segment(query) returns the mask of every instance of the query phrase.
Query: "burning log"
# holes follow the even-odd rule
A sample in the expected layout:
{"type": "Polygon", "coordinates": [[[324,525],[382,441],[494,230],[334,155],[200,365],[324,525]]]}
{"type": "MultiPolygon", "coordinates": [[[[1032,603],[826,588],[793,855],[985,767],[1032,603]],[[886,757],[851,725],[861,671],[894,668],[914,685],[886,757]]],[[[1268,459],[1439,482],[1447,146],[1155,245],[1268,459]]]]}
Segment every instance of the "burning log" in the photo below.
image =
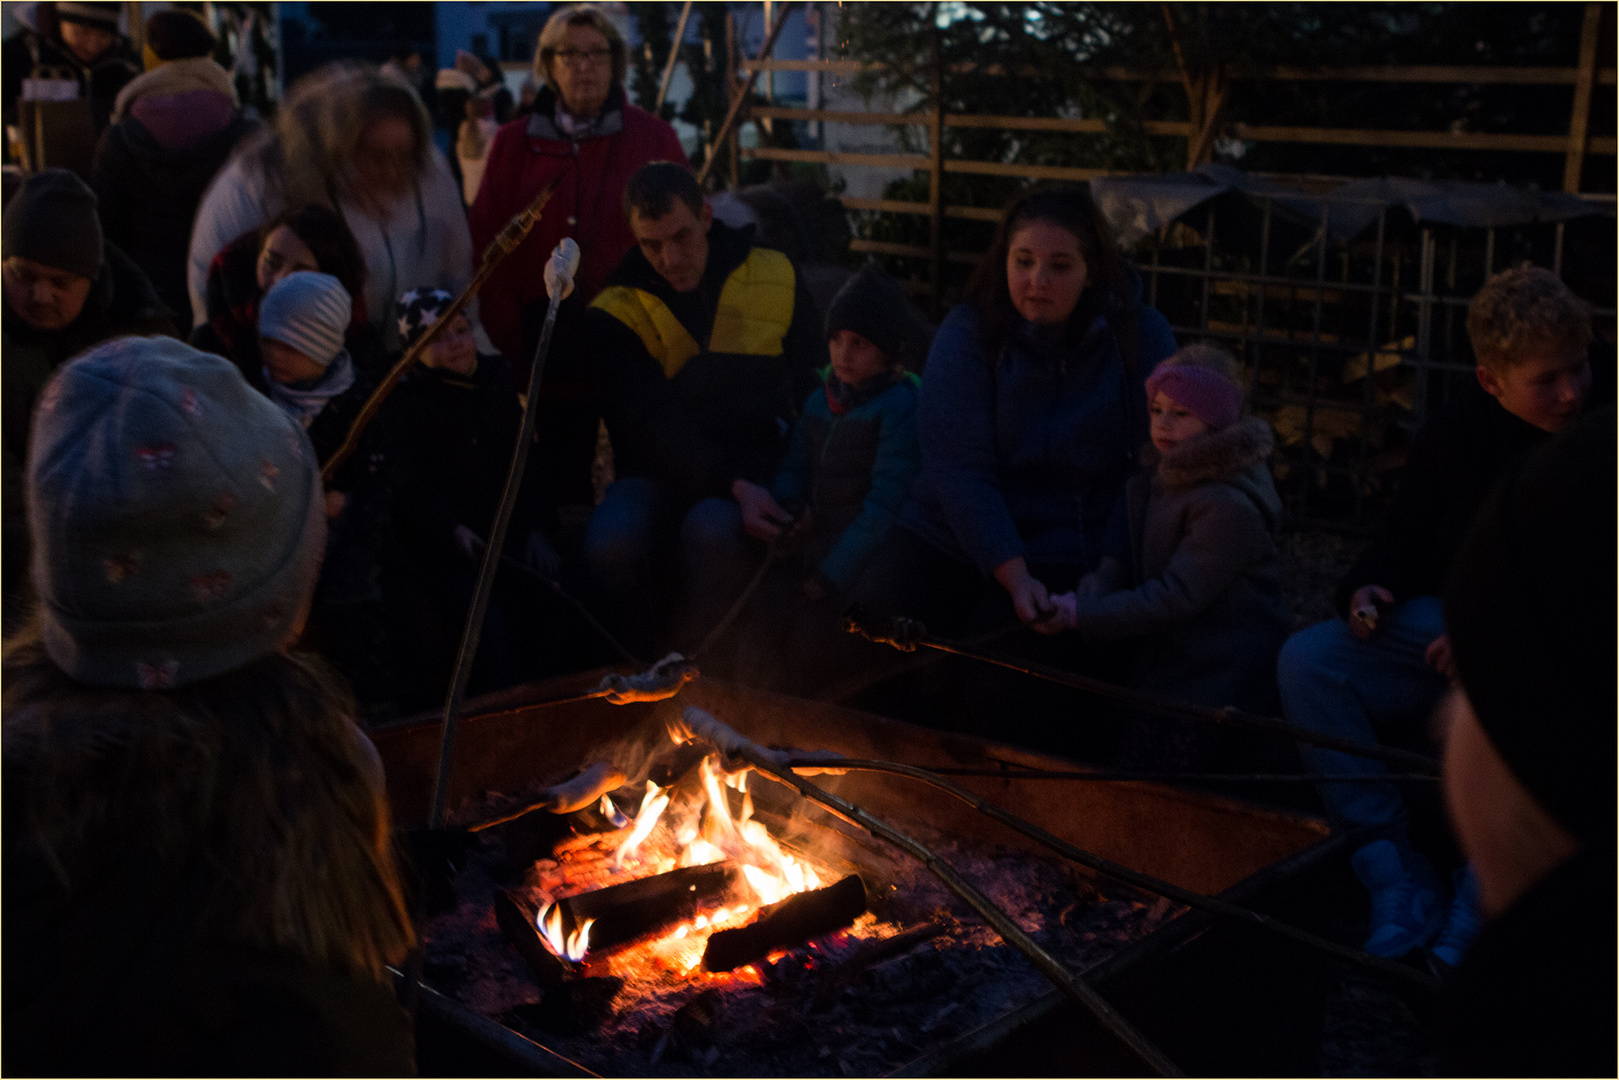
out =
{"type": "Polygon", "coordinates": [[[721,906],[729,899],[739,880],[739,868],[729,861],[689,867],[569,897],[558,902],[565,931],[570,934],[590,921],[589,947],[597,952],[633,942],[695,917],[705,909],[721,906]]]}
{"type": "Polygon", "coordinates": [[[748,926],[716,932],[709,938],[701,966],[708,972],[728,971],[764,958],[773,950],[795,946],[814,938],[848,926],[867,909],[865,886],[858,876],[851,875],[828,887],[794,895],[761,911],[758,919],[748,926]]]}
{"type": "Polygon", "coordinates": [[[539,985],[549,993],[559,988],[572,973],[572,966],[554,954],[543,941],[533,916],[524,905],[505,890],[498,890],[493,898],[497,923],[503,934],[523,958],[539,985]]]}

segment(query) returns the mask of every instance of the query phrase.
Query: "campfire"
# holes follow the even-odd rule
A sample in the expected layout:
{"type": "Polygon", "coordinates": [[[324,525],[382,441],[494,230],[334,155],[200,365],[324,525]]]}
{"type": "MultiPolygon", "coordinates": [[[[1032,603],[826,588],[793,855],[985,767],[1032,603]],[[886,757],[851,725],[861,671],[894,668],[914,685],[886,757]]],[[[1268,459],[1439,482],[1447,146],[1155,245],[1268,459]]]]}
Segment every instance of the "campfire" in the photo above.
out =
{"type": "MultiPolygon", "coordinates": [[[[647,968],[708,982],[758,978],[754,964],[780,949],[846,926],[866,911],[864,887],[856,875],[823,889],[829,869],[784,848],[755,815],[748,769],[727,772],[717,752],[707,752],[679,729],[671,730],[675,761],[698,762],[665,785],[646,779],[637,805],[620,806],[623,792],[602,794],[594,815],[575,819],[581,833],[557,843],[550,858],[535,861],[526,888],[505,894],[551,958],[535,962],[547,982],[558,973],[600,973],[626,979],[647,968]],[[592,832],[596,820],[609,828],[592,832]]],[[[513,925],[509,916],[506,931],[531,956],[527,925],[513,925]]]]}
{"type": "MultiPolygon", "coordinates": [[[[1037,970],[912,861],[900,859],[775,779],[726,756],[673,721],[666,742],[629,782],[624,771],[597,764],[571,783],[618,784],[569,814],[534,812],[489,830],[487,844],[457,880],[460,906],[429,923],[427,981],[471,1009],[595,1071],[622,1074],[691,1073],[838,1075],[886,1072],[914,1060],[932,1043],[1034,1000],[1050,986],[1037,970]]],[[[1021,851],[934,833],[928,841],[982,885],[1022,928],[1080,971],[1146,935],[1181,910],[1165,901],[1111,885],[1106,893],[1072,868],[1021,851]]],[[[482,813],[495,818],[515,800],[491,794],[482,813]]]]}

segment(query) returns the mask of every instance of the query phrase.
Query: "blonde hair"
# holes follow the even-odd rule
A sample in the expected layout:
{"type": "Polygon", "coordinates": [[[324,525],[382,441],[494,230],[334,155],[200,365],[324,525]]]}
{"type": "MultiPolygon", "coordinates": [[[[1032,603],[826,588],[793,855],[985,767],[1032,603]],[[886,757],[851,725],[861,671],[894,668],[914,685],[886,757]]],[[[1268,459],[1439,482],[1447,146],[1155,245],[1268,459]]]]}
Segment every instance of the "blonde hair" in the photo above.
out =
{"type": "Polygon", "coordinates": [[[611,55],[612,81],[615,85],[622,83],[627,71],[627,45],[616,27],[597,8],[581,4],[562,8],[551,15],[540,34],[534,60],[533,70],[536,80],[559,92],[550,72],[555,53],[561,47],[566,29],[573,26],[585,26],[596,30],[607,40],[611,55]]]}
{"type": "Polygon", "coordinates": [[[374,65],[349,60],[328,64],[297,81],[278,110],[273,124],[241,152],[253,160],[268,184],[279,192],[288,207],[330,203],[333,190],[342,183],[368,125],[383,116],[396,116],[406,121],[412,129],[416,169],[419,178],[429,167],[433,123],[419,98],[409,86],[387,75],[374,65]]]}
{"type": "Polygon", "coordinates": [[[70,680],[45,654],[36,621],[6,643],[3,752],[9,806],[23,810],[6,837],[38,857],[66,900],[118,905],[124,898],[94,894],[112,870],[135,861],[159,888],[173,888],[202,865],[209,893],[201,934],[288,955],[354,978],[384,981],[388,964],[400,962],[415,940],[392,854],[387,806],[374,750],[350,721],[353,699],[318,658],[280,653],[213,679],[164,692],[95,688],[70,680]]]}
{"type": "Polygon", "coordinates": [[[1494,274],[1469,302],[1466,325],[1477,363],[1498,372],[1522,362],[1530,351],[1542,346],[1565,347],[1571,352],[1584,352],[1592,341],[1591,310],[1551,271],[1526,264],[1494,274]]]}

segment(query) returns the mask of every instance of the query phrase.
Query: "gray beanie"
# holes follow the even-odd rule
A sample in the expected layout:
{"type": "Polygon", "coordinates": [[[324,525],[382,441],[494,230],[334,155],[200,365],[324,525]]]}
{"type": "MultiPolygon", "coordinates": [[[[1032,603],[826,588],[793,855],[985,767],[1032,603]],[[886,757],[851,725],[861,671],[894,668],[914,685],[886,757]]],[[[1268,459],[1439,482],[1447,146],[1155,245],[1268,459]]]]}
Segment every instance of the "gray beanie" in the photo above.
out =
{"type": "Polygon", "coordinates": [[[94,192],[78,177],[67,169],[49,168],[30,176],[5,208],[0,234],[0,258],[21,257],[93,280],[98,276],[103,260],[103,234],[98,215],[98,203],[94,192]]]}
{"type": "Polygon", "coordinates": [[[848,329],[864,337],[896,362],[904,356],[906,344],[917,334],[918,322],[908,296],[895,280],[874,263],[869,262],[841,287],[831,301],[825,321],[826,338],[830,340],[841,330],[848,329]]]}
{"type": "Polygon", "coordinates": [[[233,363],[166,337],[123,337],[104,343],[61,368],[39,398],[28,456],[29,521],[44,643],[53,661],[73,679],[94,686],[164,689],[194,683],[240,667],[274,651],[290,636],[312,593],[325,540],[322,486],[312,446],[298,424],[246,383],[233,363]]]}
{"type": "Polygon", "coordinates": [[[352,299],[340,281],[332,275],[311,271],[301,271],[289,275],[274,284],[261,300],[259,310],[259,334],[294,348],[322,366],[328,366],[344,347],[345,334],[352,316],[352,299]]]}

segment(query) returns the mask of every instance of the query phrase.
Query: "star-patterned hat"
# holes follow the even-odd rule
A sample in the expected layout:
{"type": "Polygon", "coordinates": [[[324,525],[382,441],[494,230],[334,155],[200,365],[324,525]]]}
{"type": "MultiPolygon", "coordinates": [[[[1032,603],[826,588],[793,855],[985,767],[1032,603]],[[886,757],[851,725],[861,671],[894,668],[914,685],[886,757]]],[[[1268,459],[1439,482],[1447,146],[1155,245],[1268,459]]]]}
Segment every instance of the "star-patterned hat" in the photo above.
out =
{"type": "Polygon", "coordinates": [[[163,690],[214,677],[268,655],[288,639],[307,605],[316,580],[326,535],[322,487],[313,449],[300,425],[246,383],[233,363],[166,337],[124,337],[104,343],[59,369],[39,399],[28,454],[28,493],[34,581],[40,597],[43,641],[51,659],[71,677],[88,685],[163,690]]]}
{"type": "Polygon", "coordinates": [[[454,300],[454,296],[445,290],[437,289],[417,289],[404,293],[396,303],[395,311],[399,335],[407,349],[447,310],[454,300]]]}

